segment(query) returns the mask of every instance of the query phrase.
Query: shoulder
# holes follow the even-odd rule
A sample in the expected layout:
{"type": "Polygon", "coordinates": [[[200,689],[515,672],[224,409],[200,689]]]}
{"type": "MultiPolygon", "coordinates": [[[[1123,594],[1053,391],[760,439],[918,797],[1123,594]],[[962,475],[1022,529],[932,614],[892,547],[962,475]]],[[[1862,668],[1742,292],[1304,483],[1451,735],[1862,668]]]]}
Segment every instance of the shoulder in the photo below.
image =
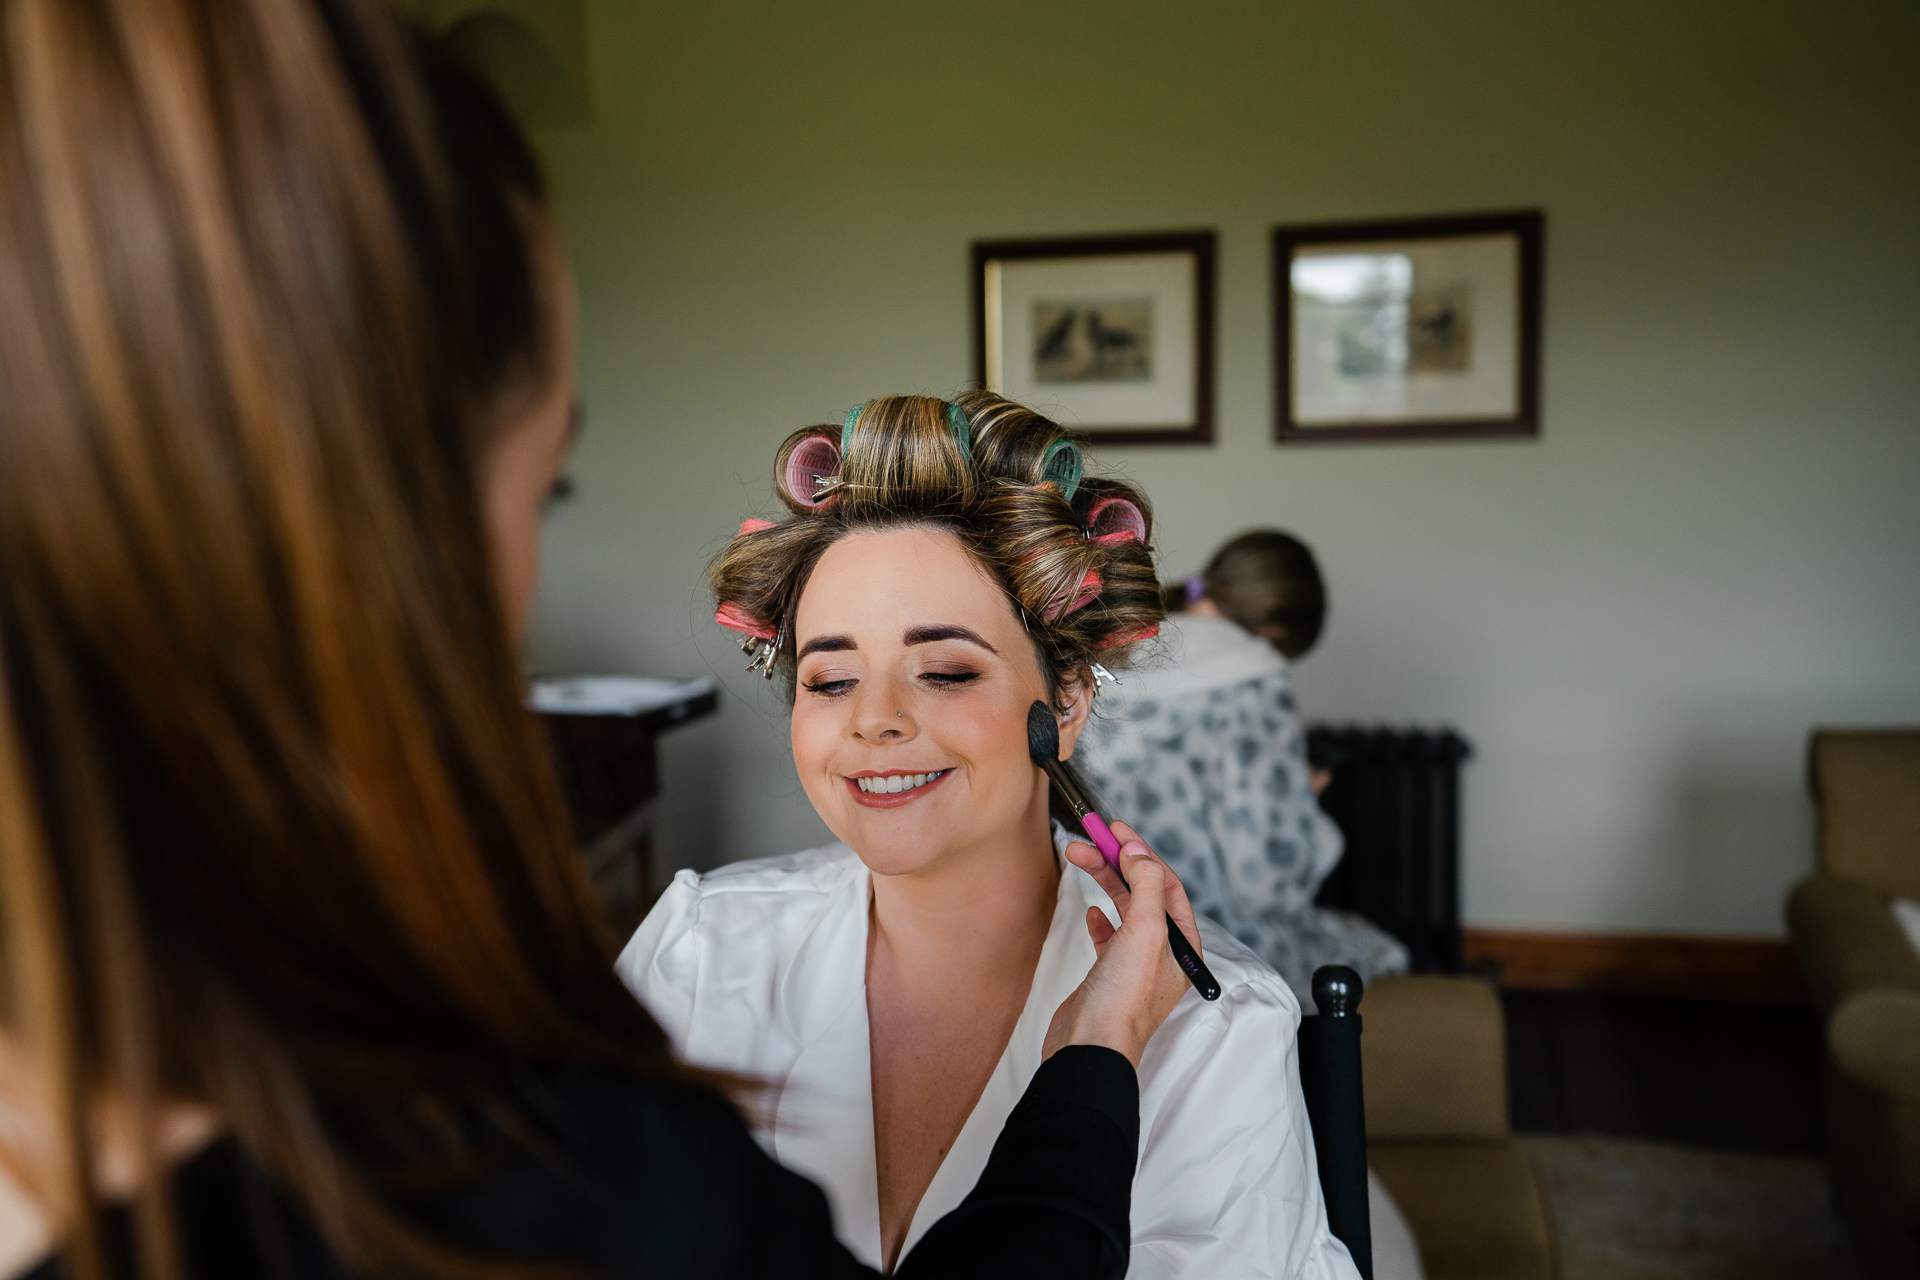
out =
{"type": "Polygon", "coordinates": [[[837,843],[778,857],[734,863],[703,873],[682,869],[625,946],[616,964],[623,976],[646,965],[655,953],[693,934],[721,934],[746,928],[764,939],[778,932],[783,923],[798,925],[810,919],[826,901],[847,890],[863,868],[856,855],[845,844],[837,843]]]}
{"type": "MultiPolygon", "coordinates": [[[[645,1003],[685,1053],[692,1051],[687,1039],[703,1008],[756,993],[749,1004],[731,1010],[731,1019],[769,1017],[779,1004],[777,976],[790,969],[808,948],[837,955],[836,941],[856,926],[864,929],[864,866],[847,846],[838,843],[785,856],[732,864],[703,874],[681,870],[623,949],[615,964],[621,980],[645,1003]]],[[[742,1063],[709,1045],[724,1057],[720,1064],[742,1070],[742,1063]]]]}
{"type": "MultiPolygon", "coordinates": [[[[1147,1114],[1162,1105],[1178,1106],[1180,1097],[1195,1087],[1215,1092],[1231,1079],[1237,1095],[1246,1081],[1261,1081],[1248,1101],[1256,1113],[1264,1109],[1253,1097],[1264,1096],[1284,1112],[1282,1084],[1294,1049],[1302,1012],[1296,995],[1278,973],[1247,946],[1207,917],[1198,920],[1203,959],[1221,985],[1221,997],[1209,1002],[1190,992],[1182,999],[1150,1043],[1140,1065],[1143,1123],[1150,1123],[1147,1114]]],[[[1253,1123],[1256,1115],[1236,1107],[1237,1123],[1253,1123]]]]}

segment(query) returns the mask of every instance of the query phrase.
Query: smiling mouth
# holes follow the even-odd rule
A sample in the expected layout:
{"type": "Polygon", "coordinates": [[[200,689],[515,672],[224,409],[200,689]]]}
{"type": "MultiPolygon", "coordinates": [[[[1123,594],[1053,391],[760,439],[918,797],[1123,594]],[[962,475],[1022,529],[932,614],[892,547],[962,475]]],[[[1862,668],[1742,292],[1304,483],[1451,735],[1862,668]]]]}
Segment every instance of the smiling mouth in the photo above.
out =
{"type": "Polygon", "coordinates": [[[844,778],[862,804],[883,805],[906,802],[928,792],[954,770],[949,768],[925,772],[849,777],[844,778]]]}
{"type": "Polygon", "coordinates": [[[860,791],[871,794],[897,794],[918,789],[942,777],[951,770],[945,769],[923,773],[857,777],[850,779],[860,791]]]}

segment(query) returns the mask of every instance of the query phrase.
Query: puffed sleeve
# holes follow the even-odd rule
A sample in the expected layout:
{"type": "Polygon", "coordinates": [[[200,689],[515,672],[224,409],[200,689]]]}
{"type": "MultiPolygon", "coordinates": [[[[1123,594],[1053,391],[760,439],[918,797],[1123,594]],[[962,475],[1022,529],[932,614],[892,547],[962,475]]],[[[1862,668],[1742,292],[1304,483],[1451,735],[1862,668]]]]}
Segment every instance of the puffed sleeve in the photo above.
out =
{"type": "Polygon", "coordinates": [[[693,1004],[698,983],[701,954],[697,934],[702,897],[699,875],[685,868],[679,872],[620,953],[615,966],[619,977],[660,1023],[676,1046],[684,1044],[693,1013],[693,1004]]]}
{"type": "Polygon", "coordinates": [[[1186,999],[1156,1036],[1142,1062],[1142,1153],[1134,1190],[1131,1276],[1136,1280],[1174,1280],[1178,1277],[1231,1276],[1257,1280],[1358,1280],[1346,1247],[1329,1233],[1312,1138],[1299,1079],[1296,1040],[1299,1012],[1290,991],[1270,972],[1232,985],[1217,1003],[1186,999]]]}

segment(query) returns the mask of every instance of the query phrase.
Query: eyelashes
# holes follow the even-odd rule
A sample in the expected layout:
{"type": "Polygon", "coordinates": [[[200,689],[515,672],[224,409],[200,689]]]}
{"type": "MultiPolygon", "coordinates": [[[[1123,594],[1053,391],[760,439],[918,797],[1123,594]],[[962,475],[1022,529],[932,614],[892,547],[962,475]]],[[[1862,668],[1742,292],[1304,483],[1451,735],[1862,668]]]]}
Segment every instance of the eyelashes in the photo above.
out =
{"type": "MultiPolygon", "coordinates": [[[[953,672],[924,672],[917,678],[935,690],[948,690],[957,688],[980,678],[981,673],[977,671],[957,671],[953,672]]],[[[845,697],[859,681],[849,678],[802,683],[800,687],[808,693],[827,698],[845,697]]]]}

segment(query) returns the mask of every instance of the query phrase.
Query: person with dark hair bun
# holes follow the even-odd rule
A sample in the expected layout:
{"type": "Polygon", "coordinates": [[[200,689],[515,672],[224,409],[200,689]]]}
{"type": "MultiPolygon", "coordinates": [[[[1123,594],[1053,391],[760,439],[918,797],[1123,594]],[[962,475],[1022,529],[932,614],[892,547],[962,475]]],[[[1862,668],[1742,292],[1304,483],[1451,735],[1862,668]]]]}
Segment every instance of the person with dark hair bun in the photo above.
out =
{"type": "MultiPolygon", "coordinates": [[[[840,1238],[866,1263],[886,1270],[916,1260],[929,1224],[957,1204],[986,1161],[1002,1122],[1047,1050],[1055,1010],[1087,973],[1122,885],[1077,829],[1028,751],[1028,709],[1040,703],[1056,717],[1062,760],[1070,759],[1092,717],[1097,692],[1156,635],[1164,614],[1151,553],[1151,508],[1134,487],[1085,474],[1080,450],[1057,423],[992,393],[970,392],[953,400],[892,396],[855,408],[842,423],[799,429],[777,451],[773,478],[787,520],[748,520],[710,567],[719,623],[741,635],[754,669],[784,678],[794,760],[808,797],[841,844],[677,877],[624,951],[618,967],[693,1065],[777,1081],[760,1136],[782,1161],[810,1174],[828,1190],[840,1238]]],[[[1188,989],[1140,1062],[1141,1142],[1131,1191],[1130,1277],[1225,1276],[1325,1280],[1355,1276],[1352,1260],[1328,1230],[1293,1053],[1300,1006],[1271,968],[1208,920],[1187,928],[1225,992],[1211,1004],[1188,989]]]]}
{"type": "Polygon", "coordinates": [[[1326,779],[1310,769],[1288,664],[1312,649],[1325,623],[1328,596],[1312,550],[1292,534],[1270,529],[1242,533],[1219,547],[1202,572],[1166,589],[1168,668],[1130,681],[1085,740],[1086,772],[1117,811],[1131,814],[1156,851],[1182,876],[1197,910],[1255,950],[1284,977],[1303,1001],[1309,1000],[1313,970],[1327,964],[1349,964],[1367,980],[1407,969],[1408,953],[1394,937],[1357,915],[1314,906],[1314,896],[1343,854],[1343,836],[1315,799],[1326,779]]]}

